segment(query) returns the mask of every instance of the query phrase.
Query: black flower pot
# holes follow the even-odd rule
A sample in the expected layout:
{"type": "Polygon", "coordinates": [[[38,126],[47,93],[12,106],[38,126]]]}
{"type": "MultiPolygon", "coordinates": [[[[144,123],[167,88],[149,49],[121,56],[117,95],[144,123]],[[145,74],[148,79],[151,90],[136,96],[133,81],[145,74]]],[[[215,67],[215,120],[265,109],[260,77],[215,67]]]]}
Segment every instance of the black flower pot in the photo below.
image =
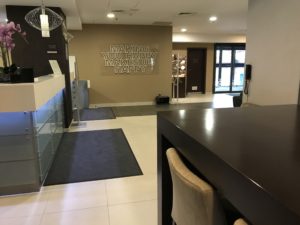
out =
{"type": "Polygon", "coordinates": [[[34,73],[33,68],[22,68],[20,71],[21,78],[21,82],[27,83],[30,82],[34,82],[34,73]]]}
{"type": "Polygon", "coordinates": [[[11,73],[10,76],[10,82],[13,83],[20,83],[21,81],[21,76],[19,74],[11,73]]]}
{"type": "Polygon", "coordinates": [[[30,83],[34,82],[34,73],[32,68],[19,68],[15,73],[11,73],[10,76],[10,82],[13,83],[30,83]]]}

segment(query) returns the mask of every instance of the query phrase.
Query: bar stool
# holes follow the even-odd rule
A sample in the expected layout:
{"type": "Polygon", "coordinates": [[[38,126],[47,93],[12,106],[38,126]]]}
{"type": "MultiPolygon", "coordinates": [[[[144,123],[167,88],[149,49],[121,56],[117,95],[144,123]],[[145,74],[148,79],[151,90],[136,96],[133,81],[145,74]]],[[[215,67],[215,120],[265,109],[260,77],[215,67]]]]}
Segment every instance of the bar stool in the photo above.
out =
{"type": "Polygon", "coordinates": [[[225,216],[217,198],[216,194],[211,186],[207,183],[191,172],[184,164],[180,158],[178,154],[174,148],[170,148],[166,152],[171,174],[173,186],[173,198],[172,215],[173,221],[178,225],[222,225],[226,224],[225,216]]]}
{"type": "Polygon", "coordinates": [[[248,225],[248,223],[245,223],[247,222],[243,219],[241,218],[237,220],[234,222],[234,225],[248,225]]]}

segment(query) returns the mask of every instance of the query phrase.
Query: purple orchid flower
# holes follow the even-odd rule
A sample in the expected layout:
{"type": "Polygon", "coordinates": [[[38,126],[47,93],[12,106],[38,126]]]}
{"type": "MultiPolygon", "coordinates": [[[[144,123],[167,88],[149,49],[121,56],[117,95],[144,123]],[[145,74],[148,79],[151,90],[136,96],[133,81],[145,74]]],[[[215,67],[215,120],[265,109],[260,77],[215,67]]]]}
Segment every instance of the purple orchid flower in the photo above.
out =
{"type": "Polygon", "coordinates": [[[12,22],[6,23],[0,23],[0,53],[1,53],[4,64],[4,66],[6,66],[10,64],[10,60],[9,53],[10,52],[15,48],[15,44],[13,39],[13,35],[16,33],[18,33],[27,43],[27,41],[25,37],[26,36],[26,32],[22,32],[21,28],[19,24],[16,25],[15,23],[11,21],[12,22]]]}

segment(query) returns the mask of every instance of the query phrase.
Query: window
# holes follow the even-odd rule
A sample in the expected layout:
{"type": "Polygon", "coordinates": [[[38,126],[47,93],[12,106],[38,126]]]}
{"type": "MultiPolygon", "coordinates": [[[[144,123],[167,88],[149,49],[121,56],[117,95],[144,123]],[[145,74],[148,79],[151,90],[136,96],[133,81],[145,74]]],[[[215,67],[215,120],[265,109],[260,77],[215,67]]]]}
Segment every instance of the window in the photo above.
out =
{"type": "Polygon", "coordinates": [[[245,44],[215,44],[215,51],[214,82],[213,93],[222,93],[239,92],[243,91],[244,79],[245,50],[245,44]]]}

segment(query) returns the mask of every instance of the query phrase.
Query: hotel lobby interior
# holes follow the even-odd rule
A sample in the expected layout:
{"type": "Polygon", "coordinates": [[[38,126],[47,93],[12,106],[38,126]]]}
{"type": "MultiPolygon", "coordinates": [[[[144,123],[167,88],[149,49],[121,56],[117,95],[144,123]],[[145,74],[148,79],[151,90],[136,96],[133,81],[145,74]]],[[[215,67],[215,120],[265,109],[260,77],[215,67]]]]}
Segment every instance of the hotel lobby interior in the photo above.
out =
{"type": "Polygon", "coordinates": [[[190,0],[186,1],[172,0],[159,1],[131,0],[0,0],[0,129],[0,225],[190,225],[300,225],[300,153],[300,44],[300,2],[296,0],[190,0]],[[171,149],[176,153],[172,165],[171,149]],[[203,191],[203,184],[209,191],[203,191]]]}

